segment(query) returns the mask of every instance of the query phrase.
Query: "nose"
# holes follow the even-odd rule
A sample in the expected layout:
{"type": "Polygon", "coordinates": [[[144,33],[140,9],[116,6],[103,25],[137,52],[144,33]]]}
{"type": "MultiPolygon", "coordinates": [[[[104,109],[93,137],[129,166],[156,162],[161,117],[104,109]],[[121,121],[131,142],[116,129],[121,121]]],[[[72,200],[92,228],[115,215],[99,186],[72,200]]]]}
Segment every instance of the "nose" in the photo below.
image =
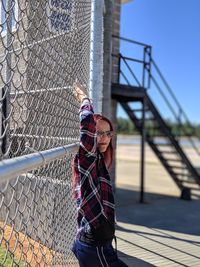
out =
{"type": "Polygon", "coordinates": [[[106,139],[107,136],[104,134],[103,134],[99,136],[100,139],[103,140],[101,139],[106,139]]]}

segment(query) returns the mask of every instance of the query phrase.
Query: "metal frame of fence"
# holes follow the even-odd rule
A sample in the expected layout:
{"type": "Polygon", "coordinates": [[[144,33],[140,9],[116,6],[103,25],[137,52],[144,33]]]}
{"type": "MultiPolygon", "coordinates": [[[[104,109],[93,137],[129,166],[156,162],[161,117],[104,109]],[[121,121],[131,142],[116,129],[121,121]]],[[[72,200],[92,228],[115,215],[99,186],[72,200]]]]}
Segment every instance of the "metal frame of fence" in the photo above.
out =
{"type": "Polygon", "coordinates": [[[0,265],[5,266],[75,266],[77,263],[70,249],[76,233],[76,210],[72,190],[72,169],[73,157],[78,147],[79,133],[79,123],[78,114],[79,104],[74,95],[74,82],[77,80],[88,88],[87,92],[90,97],[96,98],[94,104],[96,111],[101,112],[102,77],[103,73],[102,66],[103,62],[99,63],[97,59],[103,57],[103,17],[104,1],[90,0],[54,0],[32,2],[25,0],[1,0],[0,33],[0,66],[0,86],[1,90],[0,101],[1,112],[0,121],[1,125],[0,138],[1,157],[0,168],[0,265]]]}

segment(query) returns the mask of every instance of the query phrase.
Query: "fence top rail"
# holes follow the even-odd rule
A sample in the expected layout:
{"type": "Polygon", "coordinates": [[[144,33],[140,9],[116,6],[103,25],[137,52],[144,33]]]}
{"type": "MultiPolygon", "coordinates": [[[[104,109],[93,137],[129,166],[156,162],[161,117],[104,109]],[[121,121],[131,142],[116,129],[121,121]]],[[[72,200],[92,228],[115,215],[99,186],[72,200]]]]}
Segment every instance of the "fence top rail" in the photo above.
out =
{"type": "Polygon", "coordinates": [[[2,160],[0,163],[0,183],[7,181],[29,171],[42,166],[45,164],[49,163],[54,160],[61,158],[62,158],[68,154],[66,153],[74,153],[78,150],[79,142],[72,144],[43,151],[29,154],[30,155],[25,155],[18,157],[17,157],[10,159],[2,160]]]}

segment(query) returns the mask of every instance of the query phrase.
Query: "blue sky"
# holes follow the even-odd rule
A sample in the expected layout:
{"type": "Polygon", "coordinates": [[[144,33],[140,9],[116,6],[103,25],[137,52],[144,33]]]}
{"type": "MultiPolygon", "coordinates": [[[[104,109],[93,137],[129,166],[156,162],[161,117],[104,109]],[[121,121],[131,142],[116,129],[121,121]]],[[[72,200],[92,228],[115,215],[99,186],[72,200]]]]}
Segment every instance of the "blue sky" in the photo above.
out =
{"type": "MultiPolygon", "coordinates": [[[[132,2],[122,5],[121,16],[121,36],[149,44],[153,46],[153,57],[164,75],[191,122],[200,123],[200,14],[200,0],[150,0],[133,0],[132,2]]],[[[155,94],[155,101],[159,109],[162,109],[166,117],[170,117],[167,111],[155,94]]],[[[125,49],[121,43],[122,52],[131,54],[131,49],[125,49]]],[[[122,109],[118,107],[118,116],[124,116],[122,109]]],[[[151,93],[155,93],[153,87],[151,93]]]]}

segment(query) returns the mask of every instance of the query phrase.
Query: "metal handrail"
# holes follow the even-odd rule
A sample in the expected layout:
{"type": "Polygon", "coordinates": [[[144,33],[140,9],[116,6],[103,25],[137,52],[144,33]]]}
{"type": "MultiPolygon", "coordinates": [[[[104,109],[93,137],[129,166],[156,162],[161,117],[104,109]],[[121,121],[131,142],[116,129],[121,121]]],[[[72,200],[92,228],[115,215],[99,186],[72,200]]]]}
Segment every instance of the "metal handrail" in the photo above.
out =
{"type": "MultiPolygon", "coordinates": [[[[171,87],[169,86],[167,82],[157,65],[153,59],[152,60],[153,66],[154,66],[161,79],[165,85],[172,98],[175,102],[181,115],[185,118],[185,122],[191,127],[194,132],[196,131],[190,122],[186,114],[180,104],[176,97],[172,91],[171,87]]],[[[174,109],[168,100],[153,76],[154,75],[151,75],[151,79],[152,79],[154,83],[157,88],[170,109],[176,120],[179,124],[181,126],[182,126],[181,119],[176,113],[174,109]]],[[[195,151],[196,151],[196,153],[200,155],[200,151],[199,151],[190,135],[189,137],[184,130],[184,128],[182,128],[182,130],[187,137],[195,151]]],[[[197,136],[197,137],[200,141],[200,137],[197,136]]]]}
{"type": "MultiPolygon", "coordinates": [[[[136,81],[137,85],[142,86],[142,84],[144,88],[145,79],[144,77],[145,75],[145,71],[147,71],[146,66],[151,63],[147,62],[146,62],[142,60],[135,59],[128,57],[123,56],[120,52],[118,55],[114,54],[112,54],[112,56],[118,58],[120,66],[121,66],[121,61],[123,61],[129,71],[134,79],[136,81]],[[138,80],[132,69],[128,63],[127,61],[130,61],[142,64],[143,66],[143,79],[142,83],[138,80]]],[[[149,68],[148,77],[148,84],[147,88],[151,87],[150,86],[150,82],[151,68],[149,68]]],[[[129,79],[124,75],[123,76],[126,81],[129,79]]],[[[119,74],[122,73],[121,68],[119,70],[119,74]]],[[[120,80],[119,76],[118,78],[118,82],[120,80]]]]}
{"type": "Polygon", "coordinates": [[[72,144],[47,150],[17,157],[10,159],[2,160],[0,163],[0,182],[4,182],[23,174],[24,173],[28,172],[40,167],[53,161],[57,159],[62,158],[68,154],[66,153],[74,153],[78,150],[79,142],[72,144]]]}
{"type": "Polygon", "coordinates": [[[150,47],[152,46],[141,42],[140,42],[127,38],[116,35],[112,35],[112,37],[118,39],[132,43],[138,45],[146,47],[150,47]]]}
{"type": "Polygon", "coordinates": [[[128,64],[126,60],[122,55],[121,58],[124,62],[127,67],[132,75],[139,86],[141,86],[140,82],[139,81],[134,73],[131,68],[128,64]]]}
{"type": "Polygon", "coordinates": [[[159,74],[159,75],[161,78],[166,87],[172,98],[173,98],[179,109],[179,113],[180,111],[181,113],[185,119],[186,121],[189,125],[189,126],[193,127],[192,126],[187,115],[181,106],[180,103],[174,94],[171,88],[164,77],[154,60],[152,58],[152,63],[155,68],[159,74]]]}
{"type": "MultiPolygon", "coordinates": [[[[126,38],[118,36],[113,35],[113,38],[117,38],[123,41],[129,42],[136,45],[143,46],[144,48],[144,56],[143,60],[136,59],[124,56],[121,53],[118,55],[119,59],[124,61],[126,66],[129,70],[133,77],[137,82],[139,85],[140,83],[135,75],[132,70],[130,71],[131,68],[127,61],[133,61],[144,64],[143,65],[143,79],[144,80],[145,69],[148,72],[149,80],[151,80],[154,84],[163,98],[173,115],[176,121],[180,126],[183,126],[180,115],[182,115],[184,119],[188,126],[192,129],[195,134],[195,135],[200,141],[200,137],[196,135],[195,130],[195,129],[190,122],[188,117],[181,106],[175,95],[155,62],[152,58],[151,53],[151,48],[153,48],[149,45],[126,38]],[[178,115],[175,110],[166,96],[161,87],[155,78],[152,74],[152,70],[151,72],[152,67],[154,68],[169,93],[174,101],[178,109],[179,113],[178,115]],[[145,53],[149,55],[149,62],[145,62],[145,53]],[[149,64],[149,69],[145,67],[149,64]],[[147,48],[150,48],[149,53],[147,48]]],[[[182,131],[187,137],[195,151],[200,155],[200,151],[199,151],[191,137],[186,132],[183,127],[182,127],[182,131]]],[[[123,71],[123,76],[125,80],[128,80],[126,76],[123,71]]],[[[122,70],[120,68],[119,73],[122,73],[122,70]]],[[[141,82],[144,86],[144,81],[141,82]]],[[[148,88],[150,87],[150,83],[148,83],[149,87],[148,88]]]]}
{"type": "Polygon", "coordinates": [[[117,54],[112,54],[113,57],[117,57],[117,58],[121,57],[122,59],[135,62],[140,63],[142,63],[143,65],[144,61],[142,60],[140,60],[128,57],[124,56],[120,53],[119,54],[115,55],[117,54]]]}
{"type": "Polygon", "coordinates": [[[132,85],[131,84],[128,79],[125,75],[123,71],[120,71],[120,73],[126,81],[128,85],[132,85]]]}

